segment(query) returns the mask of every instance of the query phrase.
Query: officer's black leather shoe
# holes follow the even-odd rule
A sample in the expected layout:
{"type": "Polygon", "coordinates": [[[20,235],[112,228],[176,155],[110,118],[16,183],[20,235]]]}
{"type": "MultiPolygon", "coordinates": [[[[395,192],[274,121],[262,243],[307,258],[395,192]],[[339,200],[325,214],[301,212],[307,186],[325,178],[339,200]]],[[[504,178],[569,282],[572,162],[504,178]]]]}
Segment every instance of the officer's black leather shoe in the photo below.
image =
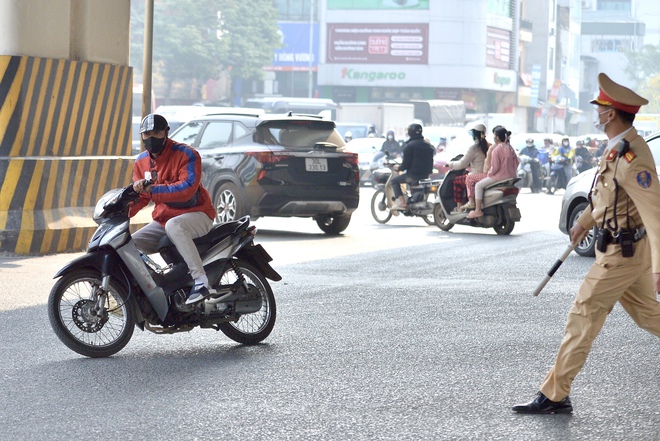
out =
{"type": "Polygon", "coordinates": [[[521,413],[540,414],[571,413],[573,409],[569,396],[558,402],[552,401],[546,397],[543,393],[539,392],[538,393],[534,400],[526,404],[516,405],[512,407],[513,411],[521,413]]]}

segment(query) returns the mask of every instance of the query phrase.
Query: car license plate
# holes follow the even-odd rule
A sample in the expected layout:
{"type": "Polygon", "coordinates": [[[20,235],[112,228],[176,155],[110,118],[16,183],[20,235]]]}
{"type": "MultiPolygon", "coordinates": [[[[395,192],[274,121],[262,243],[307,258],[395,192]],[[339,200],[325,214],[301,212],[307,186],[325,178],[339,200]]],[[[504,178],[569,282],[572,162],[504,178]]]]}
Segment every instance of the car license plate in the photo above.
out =
{"type": "Polygon", "coordinates": [[[306,171],[313,172],[328,172],[327,158],[305,158],[306,171]]]}

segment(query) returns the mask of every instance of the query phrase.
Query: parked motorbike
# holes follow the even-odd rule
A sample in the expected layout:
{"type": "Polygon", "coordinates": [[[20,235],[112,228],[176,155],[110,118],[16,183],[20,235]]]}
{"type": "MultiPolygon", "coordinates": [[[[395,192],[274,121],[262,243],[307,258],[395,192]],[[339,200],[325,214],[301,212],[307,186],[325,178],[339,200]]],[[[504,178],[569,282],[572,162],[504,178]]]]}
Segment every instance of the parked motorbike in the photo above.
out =
{"type": "Polygon", "coordinates": [[[383,168],[374,171],[374,180],[376,183],[376,190],[371,201],[371,211],[372,215],[377,222],[383,224],[387,223],[393,215],[417,216],[422,218],[429,226],[435,223],[433,213],[434,206],[433,202],[440,180],[434,180],[428,179],[422,180],[416,185],[404,185],[405,189],[404,196],[406,199],[407,209],[402,211],[390,209],[395,204],[395,199],[391,181],[399,172],[393,171],[393,167],[398,163],[394,161],[386,160],[383,168]]]}
{"type": "Polygon", "coordinates": [[[532,168],[535,164],[539,171],[539,177],[540,185],[544,187],[548,173],[546,168],[542,166],[541,162],[536,158],[525,155],[519,155],[519,164],[517,174],[519,181],[515,184],[520,188],[533,188],[533,181],[532,168]]]}
{"type": "Polygon", "coordinates": [[[473,219],[467,219],[468,211],[456,211],[457,204],[454,200],[454,191],[453,186],[455,178],[468,172],[464,170],[450,170],[447,174],[439,187],[434,210],[434,217],[436,225],[443,231],[449,231],[455,224],[484,228],[493,228],[498,235],[509,235],[513,230],[516,222],[520,221],[521,215],[516,203],[518,194],[520,190],[516,185],[518,178],[500,181],[494,183],[485,189],[483,203],[483,216],[473,219]]]}
{"type": "Polygon", "coordinates": [[[282,278],[270,265],[271,258],[262,246],[253,244],[256,230],[247,216],[233,222],[215,225],[207,235],[194,240],[210,283],[217,292],[203,301],[190,305],[184,304],[194,282],[188,272],[188,267],[169,238],[165,237],[159,242],[159,252],[166,266],[160,265],[137,249],[129,230],[129,205],[140,197],[131,186],[113,190],[102,196],[96,205],[93,218],[99,225],[88,245],[86,254],[67,264],[54,276],[58,279],[51,291],[48,302],[49,320],[56,335],[71,350],[88,357],[108,357],[123,349],[132,337],[135,326],[159,334],[189,331],[196,327],[219,330],[232,340],[244,344],[255,344],[265,339],[272,331],[276,317],[276,302],[267,279],[278,281],[282,278]]]}

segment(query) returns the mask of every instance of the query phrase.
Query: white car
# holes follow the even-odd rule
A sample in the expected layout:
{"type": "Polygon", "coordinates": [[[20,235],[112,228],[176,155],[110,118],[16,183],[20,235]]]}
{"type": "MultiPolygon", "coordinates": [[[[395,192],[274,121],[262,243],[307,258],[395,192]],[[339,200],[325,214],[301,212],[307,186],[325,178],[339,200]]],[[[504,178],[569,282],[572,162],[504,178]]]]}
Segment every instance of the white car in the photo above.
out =
{"type": "MultiPolygon", "coordinates": [[[[597,167],[595,167],[583,172],[569,181],[563,197],[559,225],[559,229],[565,234],[569,234],[570,229],[575,223],[577,219],[589,205],[588,197],[597,167]]],[[[585,238],[575,249],[576,253],[582,256],[587,256],[591,257],[595,256],[595,231],[596,227],[589,233],[585,238]]],[[[658,165],[660,162],[660,131],[646,138],[656,164],[656,169],[660,172],[658,165]]]]}

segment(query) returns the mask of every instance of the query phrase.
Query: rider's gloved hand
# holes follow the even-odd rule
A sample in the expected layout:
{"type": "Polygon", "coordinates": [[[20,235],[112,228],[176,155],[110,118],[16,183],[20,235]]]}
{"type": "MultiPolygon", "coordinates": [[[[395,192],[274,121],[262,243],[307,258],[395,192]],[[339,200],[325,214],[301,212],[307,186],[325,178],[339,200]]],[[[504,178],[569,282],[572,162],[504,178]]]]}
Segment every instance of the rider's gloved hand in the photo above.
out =
{"type": "Polygon", "coordinates": [[[153,184],[153,181],[145,179],[140,179],[142,180],[137,181],[133,184],[133,188],[135,192],[139,193],[148,192],[146,193],[151,193],[152,188],[153,184]]]}

